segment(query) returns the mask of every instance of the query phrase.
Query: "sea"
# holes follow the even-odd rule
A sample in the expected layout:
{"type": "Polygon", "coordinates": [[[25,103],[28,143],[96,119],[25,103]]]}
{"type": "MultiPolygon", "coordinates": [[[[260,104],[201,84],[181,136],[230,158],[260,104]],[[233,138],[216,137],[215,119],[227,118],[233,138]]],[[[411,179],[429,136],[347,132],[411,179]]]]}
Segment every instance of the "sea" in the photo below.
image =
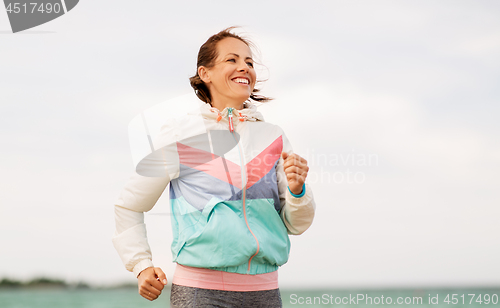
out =
{"type": "MultiPolygon", "coordinates": [[[[469,288],[467,289],[428,289],[372,290],[281,290],[283,307],[422,307],[431,307],[435,308],[442,307],[500,307],[500,288],[469,288]]],[[[161,296],[156,300],[151,302],[142,298],[135,288],[100,289],[0,289],[0,308],[132,308],[147,307],[152,308],[169,307],[169,288],[165,289],[161,296]]]]}

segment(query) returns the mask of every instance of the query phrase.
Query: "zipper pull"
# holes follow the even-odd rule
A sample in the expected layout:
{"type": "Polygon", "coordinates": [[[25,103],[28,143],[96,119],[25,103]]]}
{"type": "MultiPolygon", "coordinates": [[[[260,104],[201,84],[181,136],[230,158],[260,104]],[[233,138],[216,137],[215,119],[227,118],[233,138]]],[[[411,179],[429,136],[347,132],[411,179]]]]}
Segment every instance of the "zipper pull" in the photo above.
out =
{"type": "Polygon", "coordinates": [[[229,128],[230,132],[233,132],[234,131],[233,120],[233,109],[234,108],[230,107],[228,109],[228,114],[229,128]]]}

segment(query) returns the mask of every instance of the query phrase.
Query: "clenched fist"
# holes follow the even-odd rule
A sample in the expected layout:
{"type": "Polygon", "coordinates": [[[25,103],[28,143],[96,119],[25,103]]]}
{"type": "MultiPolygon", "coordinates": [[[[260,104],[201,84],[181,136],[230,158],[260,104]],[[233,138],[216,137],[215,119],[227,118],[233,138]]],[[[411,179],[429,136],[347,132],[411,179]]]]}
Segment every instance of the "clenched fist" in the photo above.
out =
{"type": "Polygon", "coordinates": [[[282,157],[284,161],[284,165],[283,165],[286,176],[288,183],[289,188],[292,193],[298,195],[302,193],[302,188],[304,183],[306,179],[309,168],[305,159],[296,154],[289,154],[285,152],[282,152],[282,157]]]}
{"type": "Polygon", "coordinates": [[[166,276],[162,270],[158,267],[150,267],[145,269],[139,274],[138,278],[138,282],[139,294],[145,298],[151,301],[157,299],[167,282],[166,276]]]}

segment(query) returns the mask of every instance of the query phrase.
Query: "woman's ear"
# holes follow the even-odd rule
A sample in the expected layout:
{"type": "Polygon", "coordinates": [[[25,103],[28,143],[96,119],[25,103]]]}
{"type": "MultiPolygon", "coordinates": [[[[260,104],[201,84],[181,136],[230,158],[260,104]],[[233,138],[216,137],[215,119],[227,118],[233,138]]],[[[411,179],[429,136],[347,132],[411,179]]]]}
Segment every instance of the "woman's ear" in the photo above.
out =
{"type": "Polygon", "coordinates": [[[207,68],[203,66],[199,66],[201,67],[198,67],[198,75],[199,75],[201,80],[205,83],[210,83],[210,76],[209,72],[207,68]]]}

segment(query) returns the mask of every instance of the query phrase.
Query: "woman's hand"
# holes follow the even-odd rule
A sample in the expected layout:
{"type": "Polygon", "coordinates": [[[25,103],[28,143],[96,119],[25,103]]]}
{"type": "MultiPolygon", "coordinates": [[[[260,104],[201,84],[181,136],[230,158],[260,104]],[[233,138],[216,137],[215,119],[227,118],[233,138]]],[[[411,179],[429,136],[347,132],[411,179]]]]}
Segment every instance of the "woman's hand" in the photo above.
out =
{"type": "Polygon", "coordinates": [[[138,284],[139,294],[145,298],[151,301],[157,299],[167,282],[166,276],[162,270],[158,267],[149,267],[140,272],[138,279],[138,284]]]}
{"type": "Polygon", "coordinates": [[[296,154],[287,154],[286,152],[282,152],[282,157],[284,161],[284,169],[287,179],[289,188],[292,193],[297,195],[302,193],[302,188],[308,173],[309,168],[305,159],[296,154]]]}

